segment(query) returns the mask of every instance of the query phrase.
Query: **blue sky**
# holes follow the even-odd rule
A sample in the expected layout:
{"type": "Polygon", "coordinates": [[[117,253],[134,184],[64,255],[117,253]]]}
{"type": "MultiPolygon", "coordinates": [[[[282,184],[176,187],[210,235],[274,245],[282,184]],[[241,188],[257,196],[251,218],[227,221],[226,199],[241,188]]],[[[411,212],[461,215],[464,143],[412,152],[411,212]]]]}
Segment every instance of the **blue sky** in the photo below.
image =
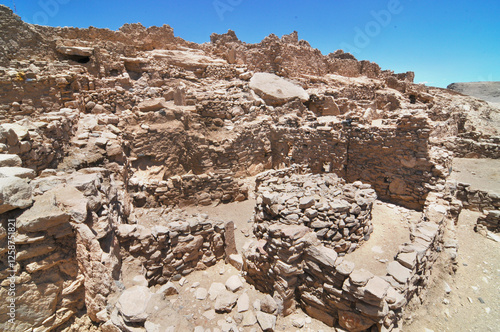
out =
{"type": "Polygon", "coordinates": [[[473,1],[469,0],[303,0],[201,0],[197,1],[181,0],[144,0],[140,1],[122,0],[0,0],[0,4],[13,8],[15,2],[16,12],[26,22],[55,26],[65,26],[109,28],[115,30],[125,23],[141,23],[146,26],[169,24],[174,28],[175,35],[197,43],[207,42],[212,32],[223,33],[230,29],[235,31],[240,40],[249,43],[257,43],[271,33],[281,36],[295,30],[299,32],[299,38],[307,40],[312,46],[327,54],[341,48],[351,52],[360,60],[369,60],[378,63],[382,68],[402,72],[410,70],[416,73],[415,83],[424,82],[429,85],[446,87],[449,83],[488,80],[500,80],[500,0],[473,1]]]}

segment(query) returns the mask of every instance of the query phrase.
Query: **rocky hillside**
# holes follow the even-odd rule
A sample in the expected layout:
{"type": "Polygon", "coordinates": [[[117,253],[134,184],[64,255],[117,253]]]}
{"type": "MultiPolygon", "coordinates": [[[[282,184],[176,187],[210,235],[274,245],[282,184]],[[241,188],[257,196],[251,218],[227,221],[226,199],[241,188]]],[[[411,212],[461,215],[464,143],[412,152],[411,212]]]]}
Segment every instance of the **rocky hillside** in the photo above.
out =
{"type": "Polygon", "coordinates": [[[459,92],[465,95],[477,97],[477,98],[493,103],[500,103],[500,82],[471,82],[467,83],[454,83],[450,84],[447,88],[451,90],[459,92]]]}
{"type": "MultiPolygon", "coordinates": [[[[256,45],[241,42],[233,32],[212,35],[210,43],[195,44],[174,36],[171,26],[145,28],[139,24],[126,24],[118,30],[43,27],[25,23],[6,6],[0,6],[0,260],[1,298],[15,298],[15,314],[4,301],[0,305],[0,330],[71,331],[185,331],[212,324],[215,319],[193,313],[181,328],[161,325],[147,309],[151,297],[163,303],[175,292],[174,282],[223,262],[233,264],[253,287],[270,293],[273,310],[255,305],[246,325],[228,316],[235,306],[237,289],[218,289],[222,297],[206,311],[232,325],[227,329],[275,329],[276,321],[300,308],[328,325],[351,331],[400,329],[406,303],[424,296],[434,262],[440,257],[455,263],[457,244],[443,245],[448,226],[453,225],[463,205],[456,195],[459,187],[464,201],[476,202],[476,192],[448,183],[453,157],[500,158],[500,111],[484,101],[448,90],[413,84],[413,72],[397,74],[368,61],[360,61],[340,50],[326,56],[293,33],[280,38],[272,34],[256,45]],[[371,209],[375,198],[413,210],[422,217],[408,228],[408,243],[399,243],[398,259],[392,259],[387,274],[377,275],[356,267],[345,257],[367,243],[373,230],[371,209]],[[255,222],[251,244],[236,250],[234,225],[203,213],[190,216],[181,209],[241,203],[256,196],[255,213],[244,218],[255,222]],[[130,261],[139,262],[135,279],[127,273],[130,261]],[[3,318],[14,314],[15,325],[3,318]]],[[[486,206],[495,209],[497,201],[493,196],[486,206]]]]}

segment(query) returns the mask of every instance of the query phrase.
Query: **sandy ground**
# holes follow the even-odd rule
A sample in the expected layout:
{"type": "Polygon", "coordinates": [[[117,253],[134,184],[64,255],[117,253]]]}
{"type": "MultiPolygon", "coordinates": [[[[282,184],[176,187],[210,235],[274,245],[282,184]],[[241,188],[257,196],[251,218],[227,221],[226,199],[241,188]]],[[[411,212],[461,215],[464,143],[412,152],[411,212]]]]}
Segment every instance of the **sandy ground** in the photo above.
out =
{"type": "Polygon", "coordinates": [[[398,251],[400,245],[410,241],[409,222],[417,222],[421,217],[421,213],[410,210],[390,204],[376,201],[373,207],[372,214],[372,222],[374,230],[368,241],[364,243],[352,253],[346,255],[346,259],[355,263],[357,267],[363,268],[379,276],[385,276],[387,264],[393,260],[398,251]]]}
{"type": "Polygon", "coordinates": [[[457,233],[459,245],[458,260],[458,269],[455,275],[450,275],[442,270],[439,261],[434,272],[433,282],[427,293],[427,300],[416,311],[411,314],[411,320],[404,326],[403,331],[413,332],[446,331],[500,331],[500,244],[488,239],[473,231],[473,227],[479,214],[480,213],[464,210],[460,216],[457,228],[457,233]],[[445,293],[446,283],[450,288],[450,294],[445,293]]]}
{"type": "Polygon", "coordinates": [[[473,189],[478,189],[500,193],[500,160],[490,159],[477,159],[455,158],[453,162],[453,171],[450,178],[460,182],[469,183],[473,189]]]}

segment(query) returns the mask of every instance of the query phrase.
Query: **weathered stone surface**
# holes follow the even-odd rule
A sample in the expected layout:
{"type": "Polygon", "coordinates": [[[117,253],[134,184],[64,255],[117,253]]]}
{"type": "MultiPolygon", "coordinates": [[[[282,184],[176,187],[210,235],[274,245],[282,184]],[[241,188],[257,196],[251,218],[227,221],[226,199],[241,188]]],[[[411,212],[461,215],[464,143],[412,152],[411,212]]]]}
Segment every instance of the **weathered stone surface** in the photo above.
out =
{"type": "Polygon", "coordinates": [[[280,105],[296,98],[304,102],[308,100],[309,96],[303,88],[287,80],[273,74],[265,73],[255,73],[250,81],[250,87],[258,93],[265,101],[271,105],[280,105]]]}
{"type": "Polygon", "coordinates": [[[231,312],[233,307],[235,306],[237,301],[238,297],[237,295],[233,293],[228,291],[224,291],[218,295],[214,305],[214,309],[219,313],[224,313],[231,312]]]}
{"type": "Polygon", "coordinates": [[[237,275],[233,275],[226,281],[225,286],[228,290],[234,293],[243,287],[243,284],[240,279],[237,275]]]}
{"type": "Polygon", "coordinates": [[[147,287],[141,286],[133,286],[122,293],[119,298],[117,303],[117,307],[124,320],[128,322],[135,323],[145,322],[148,316],[146,312],[147,306],[152,294],[147,287]]]}
{"type": "Polygon", "coordinates": [[[13,154],[0,154],[0,167],[22,167],[22,162],[21,158],[17,155],[13,154]]]}
{"type": "Polygon", "coordinates": [[[261,301],[260,306],[260,310],[266,313],[273,314],[278,310],[278,305],[274,299],[268,293],[261,301]]]}
{"type": "Polygon", "coordinates": [[[28,168],[18,167],[0,167],[0,177],[17,177],[25,179],[31,179],[35,178],[36,174],[34,170],[28,168]]]}
{"type": "Polygon", "coordinates": [[[56,48],[59,53],[67,55],[73,55],[85,57],[90,57],[93,53],[93,48],[87,47],[67,46],[59,46],[56,48]]]}
{"type": "Polygon", "coordinates": [[[36,198],[33,207],[26,211],[19,217],[18,224],[19,229],[26,232],[34,232],[44,230],[69,222],[72,217],[73,221],[81,223],[87,218],[87,201],[83,194],[72,186],[59,186],[36,198]]]}
{"type": "Polygon", "coordinates": [[[15,177],[10,177],[8,178],[0,178],[0,213],[19,208],[23,209],[29,207],[33,203],[32,196],[32,189],[25,180],[15,177]]]}
{"type": "Polygon", "coordinates": [[[195,292],[195,296],[197,300],[204,300],[206,299],[208,295],[208,291],[204,288],[200,287],[195,292]]]}
{"type": "Polygon", "coordinates": [[[215,301],[217,297],[225,292],[226,292],[226,288],[224,284],[216,282],[215,282],[213,283],[212,283],[208,291],[210,301],[215,301]]]}
{"type": "Polygon", "coordinates": [[[139,110],[143,112],[153,112],[167,107],[168,106],[164,98],[157,98],[153,99],[150,99],[142,101],[138,106],[139,110]]]}
{"type": "Polygon", "coordinates": [[[165,296],[169,296],[178,294],[179,292],[177,288],[174,283],[170,282],[167,282],[165,285],[161,286],[159,290],[158,289],[157,294],[162,294],[165,296]]]}
{"type": "Polygon", "coordinates": [[[348,331],[357,332],[365,331],[371,327],[375,322],[361,315],[355,313],[351,311],[339,311],[339,324],[348,331]]]}
{"type": "Polygon", "coordinates": [[[256,316],[257,320],[260,326],[263,331],[273,331],[275,330],[276,320],[276,316],[259,311],[256,314],[256,316]]]}
{"type": "Polygon", "coordinates": [[[306,249],[306,254],[311,258],[316,260],[322,264],[326,267],[330,267],[333,269],[334,265],[335,267],[335,262],[338,256],[335,250],[322,246],[310,246],[310,247],[306,249]]]}
{"type": "Polygon", "coordinates": [[[250,299],[247,293],[246,292],[242,294],[241,294],[238,299],[237,302],[237,311],[240,312],[244,312],[250,309],[250,299]]]}
{"type": "Polygon", "coordinates": [[[396,261],[392,261],[394,262],[389,263],[387,267],[387,273],[393,277],[397,281],[402,284],[406,283],[411,276],[411,271],[403,266],[398,262],[396,261]]]}

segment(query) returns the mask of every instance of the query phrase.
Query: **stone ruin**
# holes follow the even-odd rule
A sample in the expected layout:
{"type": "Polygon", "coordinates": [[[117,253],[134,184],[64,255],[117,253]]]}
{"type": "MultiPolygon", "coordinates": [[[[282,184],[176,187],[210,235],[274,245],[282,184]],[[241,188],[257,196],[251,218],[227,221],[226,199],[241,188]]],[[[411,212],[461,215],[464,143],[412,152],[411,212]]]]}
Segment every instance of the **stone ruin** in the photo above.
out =
{"type": "Polygon", "coordinates": [[[343,179],[338,178],[335,174],[290,174],[290,169],[274,171],[268,171],[258,176],[256,180],[257,190],[257,204],[255,214],[255,233],[258,239],[265,237],[271,225],[302,225],[315,230],[317,236],[325,246],[331,248],[340,253],[351,252],[368,239],[373,230],[371,219],[372,205],[376,198],[376,194],[370,185],[364,184],[358,181],[352,184],[345,184],[343,179]]]}
{"type": "MultiPolygon", "coordinates": [[[[478,219],[477,230],[487,235],[499,231],[499,195],[450,180],[453,157],[499,158],[500,111],[485,102],[450,91],[413,83],[413,72],[396,74],[368,61],[359,61],[341,50],[325,56],[293,33],[279,38],[272,34],[256,45],[241,43],[233,32],[211,35],[211,42],[200,45],[177,38],[169,26],[146,28],[139,24],[128,24],[116,31],[101,29],[55,28],[26,24],[6,7],[0,6],[0,278],[0,299],[16,296],[15,326],[8,322],[10,310],[5,301],[0,304],[1,331],[204,331],[200,324],[212,324],[204,318],[183,327],[158,325],[147,312],[148,300],[178,293],[175,283],[223,261],[234,265],[250,285],[267,294],[253,314],[247,307],[243,321],[222,330],[276,330],[276,322],[300,309],[338,331],[401,331],[405,308],[413,301],[424,300],[436,260],[443,259],[451,273],[456,269],[457,246],[454,229],[462,208],[486,212],[478,219]],[[383,272],[371,270],[353,256],[369,243],[374,227],[372,216],[374,203],[384,201],[420,214],[408,227],[408,235],[383,272]],[[253,224],[252,242],[236,246],[235,225],[206,213],[186,213],[187,207],[216,207],[255,199],[255,212],[246,216],[253,224]],[[140,261],[142,271],[132,281],[126,269],[130,261],[140,261]],[[11,219],[17,222],[12,233],[11,219]]],[[[230,315],[241,287],[234,277],[218,298],[211,286],[210,299],[214,313],[230,315]]],[[[201,291],[196,293],[199,299],[208,297],[201,291]]]]}

